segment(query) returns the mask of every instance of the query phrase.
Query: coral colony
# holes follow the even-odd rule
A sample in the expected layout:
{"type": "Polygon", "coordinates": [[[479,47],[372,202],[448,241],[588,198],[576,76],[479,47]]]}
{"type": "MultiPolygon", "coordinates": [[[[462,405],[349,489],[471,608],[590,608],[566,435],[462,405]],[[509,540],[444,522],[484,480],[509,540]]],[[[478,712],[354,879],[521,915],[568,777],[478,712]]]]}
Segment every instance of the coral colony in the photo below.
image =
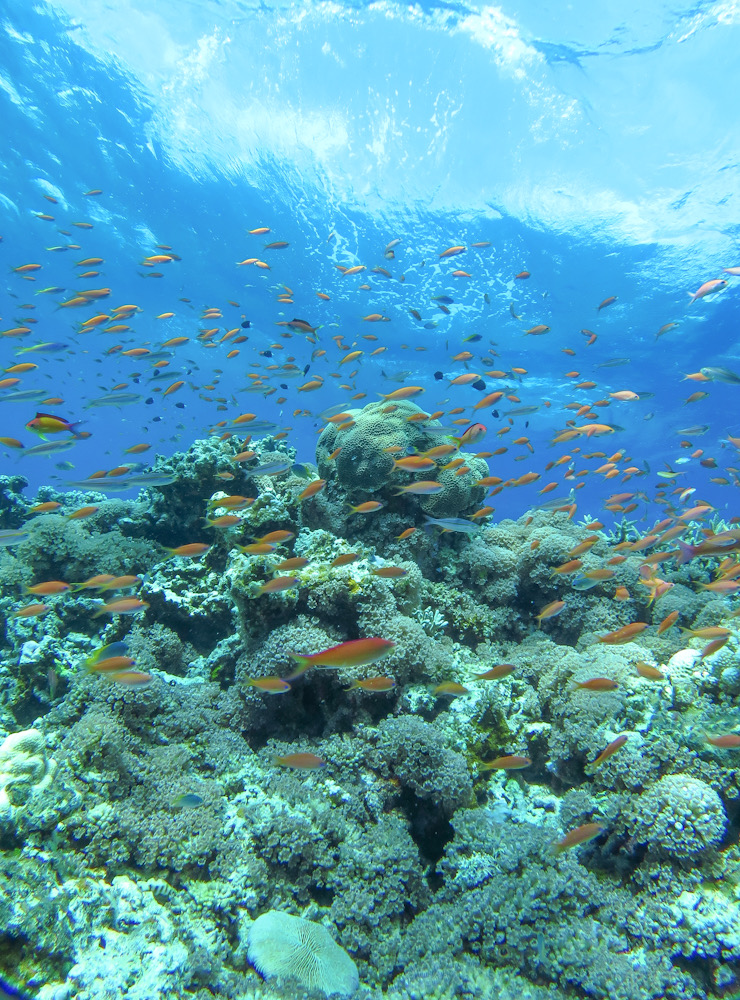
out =
{"type": "MultiPolygon", "coordinates": [[[[448,439],[412,420],[415,403],[354,409],[344,430],[329,422],[317,443],[316,469],[295,465],[291,446],[268,436],[254,443],[251,462],[235,461],[236,439],[209,439],[155,465],[138,495],[120,500],[89,485],[64,494],[46,486],[30,504],[21,478],[3,478],[0,595],[3,624],[0,711],[0,953],[7,997],[26,989],[45,1000],[110,997],[279,998],[336,996],[400,1000],[456,997],[633,1000],[725,998],[740,990],[740,770],[738,630],[728,596],[710,583],[731,545],[713,547],[690,518],[682,538],[691,557],[661,560],[676,544],[657,533],[647,561],[640,535],[627,524],[620,540],[586,519],[577,523],[566,500],[493,525],[471,519],[486,492],[433,457],[423,480],[397,466],[397,454],[427,454],[448,439]],[[427,481],[440,488],[414,491],[407,486],[427,481]]],[[[721,539],[731,526],[716,521],[710,534],[721,539]]]]}

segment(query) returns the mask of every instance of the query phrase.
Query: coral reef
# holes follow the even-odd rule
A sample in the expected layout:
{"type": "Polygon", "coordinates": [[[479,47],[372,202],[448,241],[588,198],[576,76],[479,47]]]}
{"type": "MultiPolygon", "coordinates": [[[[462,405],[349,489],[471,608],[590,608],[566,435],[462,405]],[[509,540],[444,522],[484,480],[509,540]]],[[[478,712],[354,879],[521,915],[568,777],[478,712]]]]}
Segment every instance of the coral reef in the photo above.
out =
{"type": "Polygon", "coordinates": [[[679,564],[664,545],[648,563],[629,523],[617,537],[572,521],[567,510],[538,510],[521,519],[482,526],[463,518],[482,502],[486,461],[465,455],[470,471],[458,477],[434,460],[441,492],[417,495],[398,491],[414,479],[391,456],[432,448],[450,435],[411,403],[381,401],[325,426],[316,457],[326,487],[304,496],[307,475],[280,440],[265,438],[244,461],[236,439],[210,437],[157,467],[176,480],[128,500],[44,491],[61,508],[32,514],[20,480],[4,481],[3,526],[23,532],[0,553],[0,969],[22,978],[45,1000],[102,1000],[113,991],[125,996],[294,998],[297,990],[381,1000],[460,997],[548,1000],[702,1000],[729,996],[740,987],[740,855],[740,762],[737,757],[738,633],[728,600],[705,588],[710,558],[679,564]],[[353,656],[354,639],[386,639],[382,658],[353,656]],[[301,668],[296,658],[331,650],[336,662],[301,668]],[[428,514],[457,518],[446,532],[424,523],[428,514]],[[85,498],[98,509],[82,521],[68,516],[85,498]],[[371,497],[385,505],[365,516],[349,508],[371,497]],[[274,474],[251,475],[252,468],[273,464],[274,474]]]}

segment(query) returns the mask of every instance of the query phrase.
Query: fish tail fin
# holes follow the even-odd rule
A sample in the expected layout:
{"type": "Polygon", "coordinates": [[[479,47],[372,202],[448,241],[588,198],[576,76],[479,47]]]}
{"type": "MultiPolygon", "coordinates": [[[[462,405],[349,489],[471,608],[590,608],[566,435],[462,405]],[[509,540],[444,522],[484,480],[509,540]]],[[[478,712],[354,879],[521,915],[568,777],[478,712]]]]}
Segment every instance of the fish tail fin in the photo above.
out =
{"type": "Polygon", "coordinates": [[[309,670],[313,665],[310,657],[288,650],[287,652],[289,656],[298,662],[298,668],[292,673],[283,678],[285,681],[290,681],[299,677],[309,670]]]}
{"type": "Polygon", "coordinates": [[[679,547],[679,554],[676,561],[679,566],[683,565],[690,561],[695,556],[694,547],[678,539],[677,543],[679,547]]]}

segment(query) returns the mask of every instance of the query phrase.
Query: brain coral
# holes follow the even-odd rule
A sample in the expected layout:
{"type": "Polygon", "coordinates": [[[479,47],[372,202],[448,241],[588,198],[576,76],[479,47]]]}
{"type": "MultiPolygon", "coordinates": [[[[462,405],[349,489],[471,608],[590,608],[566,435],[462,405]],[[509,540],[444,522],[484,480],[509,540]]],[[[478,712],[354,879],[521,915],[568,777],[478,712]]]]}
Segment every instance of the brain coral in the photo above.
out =
{"type": "Polygon", "coordinates": [[[392,403],[382,400],[357,410],[346,411],[355,423],[342,431],[333,423],[327,424],[318,440],[316,454],[319,475],[350,493],[360,491],[365,494],[381,491],[389,498],[394,496],[394,488],[418,479],[435,479],[446,487],[437,494],[416,497],[404,496],[405,501],[416,500],[423,511],[436,516],[456,515],[481,504],[485,495],[485,488],[473,485],[474,481],[488,475],[488,467],[482,459],[466,458],[470,473],[457,477],[454,470],[442,471],[441,467],[450,458],[440,459],[438,468],[412,475],[395,469],[393,453],[387,451],[389,447],[399,448],[398,455],[422,452],[449,440],[438,421],[411,419],[424,412],[412,402],[401,400],[392,403]],[[334,461],[327,457],[341,447],[334,461]]]}
{"type": "Polygon", "coordinates": [[[675,858],[688,858],[718,844],[723,838],[727,824],[727,817],[721,799],[713,789],[703,781],[684,774],[676,774],[662,777],[635,799],[632,807],[633,837],[638,844],[646,844],[652,852],[675,858]]]}
{"type": "Polygon", "coordinates": [[[23,802],[27,796],[29,789],[34,787],[41,792],[52,781],[56,766],[55,762],[47,759],[44,747],[44,737],[39,731],[31,729],[9,735],[0,746],[0,821],[13,818],[18,801],[23,802]]]}
{"type": "Polygon", "coordinates": [[[257,918],[250,928],[248,936],[248,959],[266,979],[287,977],[295,979],[307,989],[323,991],[327,995],[353,996],[360,984],[355,964],[348,954],[337,944],[322,925],[276,910],[271,910],[257,918]]]}

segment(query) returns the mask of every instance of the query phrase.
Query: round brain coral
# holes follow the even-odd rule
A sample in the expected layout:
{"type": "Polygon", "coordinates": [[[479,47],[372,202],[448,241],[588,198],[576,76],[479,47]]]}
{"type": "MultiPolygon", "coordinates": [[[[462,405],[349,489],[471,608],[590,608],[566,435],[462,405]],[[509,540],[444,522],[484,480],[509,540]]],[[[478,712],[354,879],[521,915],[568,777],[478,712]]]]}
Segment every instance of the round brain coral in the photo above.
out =
{"type": "Polygon", "coordinates": [[[722,801],[715,791],[703,781],[683,774],[665,776],[646,789],[633,803],[633,837],[638,844],[646,844],[651,851],[670,857],[688,858],[718,844],[723,838],[728,820],[722,801]]]}
{"type": "Polygon", "coordinates": [[[248,930],[248,959],[265,978],[289,978],[297,980],[303,987],[323,992],[328,996],[337,995],[350,998],[360,985],[357,968],[347,952],[336,943],[326,929],[320,924],[273,909],[259,916],[248,930]]]}
{"type": "MultiPolygon", "coordinates": [[[[440,493],[415,497],[420,508],[425,512],[438,517],[457,515],[482,503],[486,492],[484,487],[474,485],[475,481],[488,475],[488,466],[484,460],[462,453],[470,471],[464,476],[455,475],[457,470],[442,470],[451,457],[440,458],[435,469],[428,469],[418,474],[397,470],[393,459],[414,453],[419,454],[438,445],[451,442],[454,430],[447,433],[438,420],[418,420],[425,412],[409,400],[399,400],[392,403],[382,400],[367,405],[361,409],[346,410],[346,423],[353,422],[350,427],[328,423],[317,441],[316,458],[320,477],[337,484],[348,493],[360,492],[364,495],[381,491],[390,499],[394,496],[396,488],[420,479],[436,480],[445,487],[440,493]],[[336,452],[336,457],[330,461],[329,456],[336,452]]],[[[413,495],[404,498],[411,501],[413,495]]]]}

